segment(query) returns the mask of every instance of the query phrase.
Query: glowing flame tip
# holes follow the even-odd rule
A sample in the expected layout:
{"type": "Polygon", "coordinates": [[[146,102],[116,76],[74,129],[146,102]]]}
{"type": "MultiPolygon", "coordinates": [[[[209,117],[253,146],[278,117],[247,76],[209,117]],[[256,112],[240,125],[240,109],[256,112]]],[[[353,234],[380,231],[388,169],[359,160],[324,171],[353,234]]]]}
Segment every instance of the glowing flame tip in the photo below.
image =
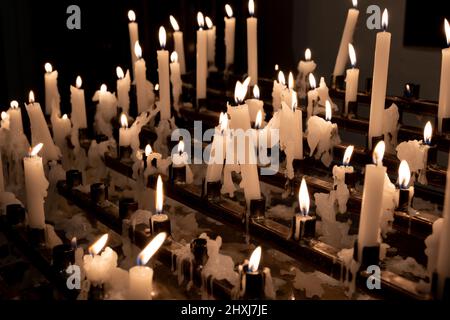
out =
{"type": "Polygon", "coordinates": [[[128,18],[130,22],[135,22],[136,20],[136,15],[134,11],[133,10],[129,10],[128,13],[128,18]]]}
{"type": "Polygon", "coordinates": [[[384,141],[380,141],[376,146],[373,153],[373,161],[377,166],[381,166],[382,164],[385,151],[385,145],[384,141]]]}
{"type": "Polygon", "coordinates": [[[54,70],[53,69],[51,64],[47,62],[44,67],[46,72],[49,73],[50,73],[54,70]]]}
{"type": "Polygon", "coordinates": [[[170,22],[175,32],[178,32],[180,30],[179,25],[177,21],[174,17],[175,16],[170,15],[170,22]]]}
{"type": "Polygon", "coordinates": [[[138,265],[142,265],[140,266],[146,265],[151,258],[159,249],[163,244],[167,236],[166,232],[162,232],[157,235],[141,252],[138,257],[138,265]]]}
{"type": "Polygon", "coordinates": [[[228,4],[225,5],[225,10],[228,17],[228,18],[232,18],[233,16],[233,12],[232,7],[228,4]]]}
{"type": "Polygon", "coordinates": [[[344,166],[348,166],[350,162],[354,149],[354,147],[355,146],[351,145],[346,148],[343,158],[343,162],[344,166]]]}
{"type": "Polygon", "coordinates": [[[119,79],[123,79],[124,77],[124,73],[123,69],[119,66],[116,69],[116,74],[118,78],[119,79]]]}
{"type": "Polygon", "coordinates": [[[104,234],[102,237],[93,244],[90,246],[88,250],[91,255],[98,255],[106,245],[106,244],[108,240],[108,234],[104,234]]]}
{"type": "Polygon", "coordinates": [[[304,178],[303,178],[300,186],[299,195],[299,203],[300,211],[304,216],[308,215],[310,206],[310,199],[306,182],[304,178]]]}
{"type": "Polygon", "coordinates": [[[410,180],[411,174],[409,166],[407,161],[406,160],[402,160],[399,167],[399,173],[398,171],[399,177],[399,184],[402,189],[404,189],[408,188],[410,180]]]}
{"type": "Polygon", "coordinates": [[[253,252],[250,258],[248,266],[248,270],[251,272],[257,272],[259,267],[262,251],[262,250],[260,246],[258,246],[253,252]]]}
{"type": "Polygon", "coordinates": [[[164,49],[166,45],[166,31],[164,27],[162,25],[159,30],[159,40],[161,48],[163,48],[164,49]]]}

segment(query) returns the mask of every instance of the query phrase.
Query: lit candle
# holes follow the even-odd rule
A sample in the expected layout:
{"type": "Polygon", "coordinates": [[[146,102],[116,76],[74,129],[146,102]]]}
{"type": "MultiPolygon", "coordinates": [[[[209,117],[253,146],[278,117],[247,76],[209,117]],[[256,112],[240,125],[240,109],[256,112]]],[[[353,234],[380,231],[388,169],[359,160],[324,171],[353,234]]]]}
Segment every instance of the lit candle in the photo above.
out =
{"type": "Polygon", "coordinates": [[[364,188],[361,209],[358,237],[358,261],[362,263],[362,252],[365,247],[374,247],[379,245],[379,229],[381,210],[382,212],[384,185],[385,185],[386,169],[382,164],[385,148],[383,140],[376,145],[373,154],[373,160],[374,164],[366,165],[365,171],[364,188]]]}
{"type": "Polygon", "coordinates": [[[137,57],[137,60],[135,64],[135,74],[136,90],[138,110],[138,114],[145,112],[150,108],[154,101],[153,85],[147,81],[146,74],[146,63],[142,56],[142,49],[138,41],[135,44],[135,53],[137,57]]]}
{"type": "Polygon", "coordinates": [[[320,109],[321,108],[325,107],[325,102],[326,104],[327,100],[334,109],[334,105],[335,106],[331,99],[329,95],[329,89],[326,84],[325,79],[326,78],[322,77],[321,76],[319,86],[317,89],[317,91],[319,99],[320,108],[317,108],[319,109],[313,111],[314,114],[318,113],[320,109]]]}
{"type": "MultiPolygon", "coordinates": [[[[297,94],[294,90],[294,81],[293,74],[294,73],[290,72],[288,78],[288,87],[284,87],[282,91],[281,92],[281,101],[286,103],[286,105],[291,106],[294,104],[293,98],[295,95],[295,99],[297,99],[297,94]]],[[[296,102],[298,100],[295,100],[295,104],[296,102]]]]}
{"type": "Polygon", "coordinates": [[[170,74],[171,72],[170,78],[172,86],[172,94],[174,102],[174,106],[177,111],[179,110],[179,107],[181,103],[182,87],[182,82],[180,68],[180,64],[178,60],[178,55],[176,51],[175,51],[171,53],[170,74]]]}
{"type": "Polygon", "coordinates": [[[385,107],[389,61],[391,38],[391,33],[386,31],[388,24],[388,11],[385,9],[383,13],[382,20],[384,31],[377,34],[375,54],[373,77],[372,93],[371,100],[370,113],[369,136],[368,147],[372,150],[372,138],[381,137],[383,133],[383,115],[385,107]]]}
{"type": "Polygon", "coordinates": [[[8,113],[10,120],[10,131],[16,135],[23,134],[23,124],[21,110],[17,101],[11,101],[10,106],[10,110],[9,108],[8,113]]]}
{"type": "Polygon", "coordinates": [[[334,77],[339,76],[344,74],[345,66],[347,61],[349,44],[352,42],[353,37],[359,14],[359,10],[357,10],[357,0],[352,0],[353,4],[353,8],[349,9],[345,25],[343,32],[339,49],[333,74],[334,77]]]}
{"type": "Polygon", "coordinates": [[[178,24],[175,18],[171,15],[170,17],[170,21],[174,31],[173,38],[174,36],[174,51],[176,51],[179,57],[180,69],[182,75],[186,74],[185,56],[184,51],[184,47],[183,32],[181,32],[178,24]]]}
{"type": "Polygon", "coordinates": [[[155,200],[155,211],[156,213],[151,216],[150,221],[150,225],[151,231],[153,235],[158,234],[161,232],[166,232],[169,236],[171,233],[171,229],[169,216],[163,213],[164,194],[163,193],[163,185],[161,176],[159,174],[157,181],[155,200]]]}
{"type": "Polygon", "coordinates": [[[254,17],[255,9],[254,0],[249,0],[248,7],[249,12],[250,16],[247,20],[247,50],[248,74],[251,79],[250,85],[253,86],[258,83],[258,51],[257,28],[257,18],[254,17]]]}
{"type": "Polygon", "coordinates": [[[244,102],[247,104],[250,117],[250,120],[253,124],[256,120],[256,117],[260,111],[263,120],[265,117],[264,107],[264,103],[260,98],[260,90],[258,86],[259,85],[255,85],[253,89],[253,97],[252,99],[248,99],[244,102]]]}
{"type": "Polygon", "coordinates": [[[85,96],[84,91],[85,90],[81,89],[82,84],[82,80],[79,75],[76,79],[76,86],[70,86],[71,98],[72,111],[71,116],[74,128],[81,129],[87,128],[86,108],[85,105],[85,96]]]}
{"type": "Polygon", "coordinates": [[[208,28],[207,33],[207,55],[208,63],[210,67],[208,68],[212,71],[216,71],[215,62],[216,40],[216,28],[213,23],[211,19],[207,16],[205,18],[205,22],[208,28]]]}
{"type": "Polygon", "coordinates": [[[31,228],[36,229],[45,229],[45,223],[44,200],[47,195],[47,191],[49,184],[45,176],[42,159],[38,154],[44,146],[41,142],[31,150],[28,156],[23,159],[24,165],[25,186],[28,214],[28,223],[31,228]]]}
{"type": "Polygon", "coordinates": [[[146,266],[146,265],[151,258],[159,249],[163,244],[167,236],[167,233],[160,233],[151,241],[137,257],[137,266],[133,267],[129,270],[129,293],[130,299],[135,300],[152,300],[152,295],[153,269],[146,266]]]}
{"type": "Polygon", "coordinates": [[[197,100],[206,98],[207,86],[207,32],[203,28],[205,23],[203,14],[198,11],[197,18],[199,29],[197,32],[197,65],[196,72],[197,100]]]}
{"type": "Polygon", "coordinates": [[[440,132],[447,131],[450,126],[446,126],[446,128],[443,128],[443,119],[447,119],[450,118],[450,90],[448,89],[450,86],[450,27],[449,23],[447,19],[445,19],[444,25],[447,42],[449,48],[442,49],[442,63],[441,68],[440,91],[439,99],[438,120],[439,125],[438,130],[440,132]]]}
{"type": "Polygon", "coordinates": [[[128,24],[130,43],[131,65],[134,70],[133,75],[135,80],[136,79],[136,75],[135,70],[136,62],[138,58],[135,53],[135,43],[139,41],[138,29],[138,25],[136,21],[136,15],[134,11],[129,9],[128,14],[129,24],[128,24]]]}
{"type": "Polygon", "coordinates": [[[347,147],[343,158],[343,162],[341,166],[334,165],[332,173],[333,173],[333,186],[336,193],[336,199],[338,203],[338,207],[339,213],[347,213],[347,203],[350,195],[349,188],[355,187],[355,174],[353,166],[350,166],[350,161],[354,148],[352,145],[347,147]]]}
{"type": "Polygon", "coordinates": [[[171,117],[170,84],[169,65],[169,52],[164,49],[166,44],[166,33],[165,28],[161,26],[159,30],[159,38],[161,49],[157,51],[158,69],[160,93],[160,106],[161,120],[169,120],[171,117]]]}
{"type": "Polygon", "coordinates": [[[304,98],[306,96],[307,92],[307,87],[308,81],[310,76],[309,75],[315,71],[317,65],[316,64],[312,59],[312,54],[310,49],[309,48],[305,50],[305,54],[304,56],[305,60],[301,60],[298,65],[298,81],[297,79],[299,90],[299,96],[300,98],[304,98]]]}
{"type": "Polygon", "coordinates": [[[45,83],[45,100],[46,114],[49,115],[53,112],[53,108],[55,108],[55,112],[60,116],[60,96],[58,91],[57,82],[58,74],[57,70],[53,71],[53,66],[49,63],[45,63],[45,70],[46,72],[44,77],[45,83]]]}
{"type": "Polygon", "coordinates": [[[315,237],[315,227],[316,221],[315,217],[309,216],[310,202],[310,198],[306,182],[304,178],[302,178],[298,196],[299,202],[299,213],[295,214],[293,218],[291,230],[292,238],[297,241],[305,238],[306,237],[315,237]]]}
{"type": "Polygon", "coordinates": [[[233,16],[233,11],[230,5],[226,3],[225,9],[226,13],[225,22],[225,41],[226,53],[225,64],[227,70],[234,64],[235,48],[235,32],[236,20],[233,16]]]}
{"type": "Polygon", "coordinates": [[[407,161],[403,160],[400,164],[398,172],[399,182],[399,191],[398,204],[397,208],[399,211],[408,212],[411,204],[412,199],[414,195],[414,187],[409,185],[411,174],[409,166],[407,161]]]}
{"type": "Polygon", "coordinates": [[[345,103],[345,107],[344,114],[347,115],[348,113],[348,108],[349,102],[356,102],[357,100],[358,91],[359,73],[359,69],[355,68],[356,64],[356,54],[353,45],[349,43],[349,54],[352,68],[347,70],[346,75],[346,82],[345,103]]]}
{"type": "Polygon", "coordinates": [[[148,144],[145,149],[144,151],[145,153],[145,159],[147,168],[158,168],[159,166],[159,162],[162,158],[162,155],[159,153],[153,151],[151,147],[152,146],[148,144]]]}
{"type": "Polygon", "coordinates": [[[264,273],[259,270],[259,266],[261,257],[262,250],[259,245],[253,252],[247,265],[244,266],[241,281],[241,286],[242,292],[239,294],[245,299],[263,299],[265,296],[264,288],[265,290],[265,280],[264,273]]]}
{"type": "Polygon", "coordinates": [[[316,81],[314,75],[310,72],[309,77],[310,91],[308,91],[307,98],[308,98],[307,111],[307,119],[309,119],[313,114],[315,108],[317,104],[318,96],[318,92],[316,88],[316,81]]]}
{"type": "Polygon", "coordinates": [[[281,109],[282,92],[286,87],[286,80],[283,72],[279,70],[278,75],[278,80],[274,80],[273,90],[272,94],[273,102],[272,101],[274,112],[276,112],[281,109]]]}
{"type": "Polygon", "coordinates": [[[130,100],[129,95],[130,88],[131,84],[130,75],[128,69],[125,75],[123,70],[119,65],[116,69],[117,80],[116,84],[117,88],[116,87],[117,92],[118,106],[123,109],[121,110],[125,113],[129,113],[130,100]]]}
{"type": "Polygon", "coordinates": [[[247,93],[248,87],[244,84],[238,81],[235,88],[235,99],[237,106],[233,106],[229,105],[227,107],[227,112],[230,117],[230,128],[235,130],[240,129],[246,131],[251,129],[251,124],[249,111],[247,105],[242,103],[244,100],[247,93]]]}
{"type": "Polygon", "coordinates": [[[120,118],[121,124],[122,127],[119,130],[119,146],[123,147],[127,147],[130,146],[131,142],[131,136],[132,132],[131,131],[128,127],[128,119],[126,115],[127,114],[122,113],[120,118]]]}
{"type": "Polygon", "coordinates": [[[35,97],[33,91],[30,91],[29,96],[29,103],[26,107],[27,111],[30,121],[32,141],[32,144],[35,145],[42,142],[45,146],[43,153],[43,159],[47,162],[53,160],[58,160],[61,155],[59,148],[55,145],[53,141],[46,121],[40,105],[38,102],[35,102],[35,97]]]}
{"type": "Polygon", "coordinates": [[[1,129],[8,130],[9,132],[10,128],[10,118],[8,113],[3,111],[1,113],[1,129]]]}
{"type": "Polygon", "coordinates": [[[83,256],[83,267],[86,273],[86,276],[93,286],[101,286],[108,282],[111,278],[111,273],[117,266],[118,254],[109,247],[105,247],[107,243],[108,239],[108,234],[104,234],[102,237],[89,247],[89,254],[83,256]]]}
{"type": "Polygon", "coordinates": [[[106,84],[102,84],[99,90],[94,94],[93,101],[98,101],[97,110],[96,110],[94,127],[97,133],[105,135],[112,139],[112,127],[111,120],[116,116],[117,112],[117,100],[114,94],[108,91],[106,84]]]}
{"type": "Polygon", "coordinates": [[[342,184],[346,184],[346,174],[350,174],[354,172],[354,168],[353,167],[349,165],[354,150],[354,146],[351,145],[346,148],[343,158],[343,161],[341,166],[334,165],[333,169],[333,173],[334,185],[336,186],[342,184]]]}
{"type": "Polygon", "coordinates": [[[65,114],[61,117],[60,117],[55,114],[51,116],[55,119],[52,122],[53,126],[52,131],[53,129],[53,134],[54,140],[57,146],[62,150],[66,147],[67,143],[66,138],[70,135],[71,131],[71,126],[72,128],[71,122],[67,115],[65,114]]]}
{"type": "Polygon", "coordinates": [[[226,159],[226,138],[228,127],[228,116],[224,113],[220,113],[219,126],[215,127],[215,132],[211,147],[209,161],[206,174],[206,182],[216,182],[221,181],[222,177],[222,173],[225,157],[226,159]]]}

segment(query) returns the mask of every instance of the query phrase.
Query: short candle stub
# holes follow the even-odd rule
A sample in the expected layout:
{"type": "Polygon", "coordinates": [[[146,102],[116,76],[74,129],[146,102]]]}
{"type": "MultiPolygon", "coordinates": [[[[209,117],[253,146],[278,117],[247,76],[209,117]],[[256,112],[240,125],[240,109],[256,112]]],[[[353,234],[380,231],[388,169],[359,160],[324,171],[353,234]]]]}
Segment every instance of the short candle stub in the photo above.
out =
{"type": "Polygon", "coordinates": [[[362,257],[359,257],[358,240],[356,240],[354,246],[353,259],[358,262],[360,263],[360,270],[366,270],[369,266],[374,265],[379,265],[380,248],[379,244],[375,246],[366,247],[362,248],[362,257]]]}
{"type": "Polygon", "coordinates": [[[208,201],[212,201],[220,199],[221,195],[221,182],[219,181],[215,182],[208,182],[204,183],[204,188],[207,190],[203,190],[203,197],[207,199],[208,201]]]}
{"type": "Polygon", "coordinates": [[[439,283],[440,281],[439,276],[437,272],[432,273],[431,286],[431,293],[434,297],[436,299],[441,301],[450,302],[450,278],[445,278],[444,282],[444,286],[441,293],[440,291],[439,293],[439,283]]]}
{"type": "Polygon", "coordinates": [[[71,265],[75,264],[75,249],[72,245],[68,244],[62,244],[54,247],[52,251],[53,263],[53,268],[59,272],[65,274],[65,270],[71,265]]]}
{"type": "Polygon", "coordinates": [[[100,204],[98,203],[102,203],[107,200],[108,196],[107,195],[107,189],[104,183],[95,183],[90,186],[90,192],[91,200],[95,203],[100,204]]]}
{"type": "Polygon", "coordinates": [[[241,285],[243,289],[243,299],[248,300],[261,300],[265,298],[264,288],[265,286],[265,279],[264,274],[260,271],[253,271],[249,270],[248,264],[243,266],[243,272],[241,280],[241,285]]]}
{"type": "Polygon", "coordinates": [[[190,245],[191,251],[194,257],[194,260],[197,265],[205,265],[208,259],[207,246],[207,240],[203,238],[197,238],[192,241],[190,245]]]}
{"type": "Polygon", "coordinates": [[[171,234],[171,222],[168,216],[164,214],[154,214],[150,219],[150,231],[152,235],[156,235],[162,232],[165,232],[168,236],[168,238],[171,234]]]}
{"type": "Polygon", "coordinates": [[[250,205],[249,210],[251,220],[252,219],[258,220],[262,220],[265,218],[266,204],[266,199],[264,195],[263,196],[262,194],[260,199],[253,199],[250,201],[250,205]]]}
{"type": "Polygon", "coordinates": [[[129,198],[119,199],[119,215],[120,219],[129,219],[133,213],[137,211],[139,209],[138,204],[134,199],[129,198]]]}
{"type": "Polygon", "coordinates": [[[298,241],[309,238],[314,238],[316,233],[316,218],[311,216],[305,216],[302,214],[295,214],[292,220],[291,230],[291,234],[290,239],[298,241]]]}
{"type": "Polygon", "coordinates": [[[25,209],[22,205],[18,204],[11,204],[6,206],[6,221],[8,225],[13,226],[23,223],[25,221],[26,213],[25,209]]]}
{"type": "Polygon", "coordinates": [[[429,148],[427,151],[427,165],[429,166],[433,166],[437,164],[437,152],[438,150],[436,145],[431,145],[433,146],[429,146],[429,148]]]}
{"type": "Polygon", "coordinates": [[[70,189],[72,189],[82,185],[82,174],[80,171],[76,170],[70,170],[66,171],[66,179],[67,187],[70,189]]]}
{"type": "Polygon", "coordinates": [[[408,213],[410,206],[411,201],[410,200],[410,191],[411,190],[407,189],[400,188],[399,193],[399,202],[397,210],[401,212],[408,213]]]}

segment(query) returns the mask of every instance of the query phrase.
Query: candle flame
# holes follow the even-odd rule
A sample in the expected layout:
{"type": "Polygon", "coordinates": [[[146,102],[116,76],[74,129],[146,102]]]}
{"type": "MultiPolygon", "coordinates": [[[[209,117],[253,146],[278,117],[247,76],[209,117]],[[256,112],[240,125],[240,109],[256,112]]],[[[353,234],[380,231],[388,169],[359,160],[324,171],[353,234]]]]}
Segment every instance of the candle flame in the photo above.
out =
{"type": "Polygon", "coordinates": [[[221,133],[223,133],[226,129],[227,131],[228,125],[228,117],[226,113],[222,113],[221,112],[219,121],[220,127],[221,133]]]}
{"type": "Polygon", "coordinates": [[[180,30],[179,25],[177,21],[174,17],[175,16],[170,15],[170,22],[175,32],[178,32],[180,30]]]}
{"type": "Polygon", "coordinates": [[[305,51],[305,59],[306,61],[310,61],[312,57],[312,53],[310,49],[308,47],[305,51]]]}
{"type": "Polygon", "coordinates": [[[155,202],[156,211],[159,215],[163,210],[163,197],[164,199],[163,191],[163,185],[161,175],[159,175],[157,180],[156,195],[156,204],[155,202]]]}
{"type": "Polygon", "coordinates": [[[106,84],[102,84],[100,88],[100,92],[104,94],[107,92],[107,88],[106,84]]]}
{"type": "Polygon", "coordinates": [[[100,237],[100,239],[90,246],[88,250],[91,255],[98,255],[105,246],[108,240],[108,234],[104,234],[104,235],[100,237]]]}
{"type": "Polygon", "coordinates": [[[206,24],[208,28],[208,29],[212,29],[213,25],[213,23],[211,19],[207,16],[206,15],[205,20],[206,24]]]}
{"type": "Polygon", "coordinates": [[[404,161],[401,161],[398,172],[399,176],[399,184],[402,189],[404,189],[408,188],[410,180],[411,174],[409,166],[407,161],[406,160],[402,160],[404,161]]]}
{"type": "Polygon", "coordinates": [[[432,139],[432,133],[433,129],[430,121],[428,121],[424,129],[424,141],[426,144],[430,144],[432,139]]]}
{"type": "Polygon", "coordinates": [[[179,145],[178,143],[178,147],[177,149],[180,154],[184,152],[185,146],[185,144],[183,140],[180,140],[179,145]]]}
{"type": "Polygon", "coordinates": [[[278,82],[283,85],[286,85],[286,81],[284,73],[281,71],[279,71],[278,76],[278,82]]]}
{"type": "Polygon", "coordinates": [[[172,53],[170,57],[172,63],[174,63],[178,62],[178,55],[176,51],[172,52],[172,53]]]}
{"type": "Polygon", "coordinates": [[[274,69],[275,71],[279,71],[279,65],[277,64],[275,64],[274,69]]]}
{"type": "Polygon", "coordinates": [[[378,166],[382,166],[383,159],[385,151],[385,145],[384,141],[380,141],[376,146],[373,153],[373,162],[378,166]]]}
{"type": "Polygon", "coordinates": [[[146,265],[154,254],[156,253],[163,244],[167,236],[166,232],[162,232],[157,235],[141,252],[138,256],[137,259],[137,264],[141,266],[146,265]]]}
{"type": "Polygon", "coordinates": [[[50,73],[54,70],[53,69],[51,64],[47,62],[44,67],[46,72],[49,73],[50,73]]]}
{"type": "Polygon", "coordinates": [[[77,76],[76,81],[76,88],[80,89],[82,85],[82,78],[79,76],[77,76]]]}
{"type": "Polygon", "coordinates": [[[259,99],[260,97],[260,90],[258,85],[255,85],[253,89],[253,95],[255,99],[259,99]]]}
{"type": "Polygon", "coordinates": [[[133,10],[129,10],[128,13],[128,18],[130,22],[135,22],[136,18],[136,15],[134,11],[133,10]]]}
{"type": "Polygon", "coordinates": [[[241,103],[244,101],[248,88],[248,87],[243,84],[239,81],[237,81],[235,89],[235,99],[236,103],[240,104],[241,103]]]}
{"type": "Polygon", "coordinates": [[[154,90],[157,91],[159,91],[159,83],[155,84],[154,90]]]}
{"type": "Polygon", "coordinates": [[[225,5],[225,10],[228,17],[228,18],[232,18],[233,16],[233,12],[232,7],[228,4],[225,5]]]}
{"type": "Polygon", "coordinates": [[[116,74],[118,78],[119,79],[123,79],[124,77],[124,73],[123,69],[119,66],[116,69],[116,74]]]}
{"type": "Polygon", "coordinates": [[[313,74],[311,72],[309,75],[309,81],[310,87],[312,90],[316,89],[317,85],[316,80],[313,74]]]}
{"type": "Polygon", "coordinates": [[[343,158],[343,162],[344,166],[348,166],[350,162],[354,149],[354,147],[355,146],[351,145],[346,148],[343,158]]]}
{"type": "Polygon", "coordinates": [[[29,94],[29,103],[32,104],[35,102],[35,96],[33,91],[30,91],[29,94]]]}
{"type": "Polygon", "coordinates": [[[121,117],[120,119],[122,128],[128,128],[128,121],[127,116],[123,113],[122,112],[121,117]]]}
{"type": "Polygon", "coordinates": [[[137,58],[140,59],[142,58],[142,49],[139,43],[139,41],[136,41],[135,44],[134,48],[134,52],[137,58]]]}
{"type": "Polygon", "coordinates": [[[356,53],[354,47],[351,43],[349,43],[348,50],[349,50],[349,54],[352,67],[355,67],[356,63],[357,59],[356,61],[356,53]]]}
{"type": "Polygon", "coordinates": [[[197,21],[200,29],[202,29],[203,28],[205,23],[204,18],[204,14],[203,16],[202,12],[198,12],[197,17],[197,21]]]}
{"type": "Polygon", "coordinates": [[[406,84],[405,88],[406,86],[406,90],[409,94],[411,91],[411,89],[409,84],[406,84]]]}
{"type": "Polygon", "coordinates": [[[150,144],[147,144],[145,148],[145,153],[146,157],[149,157],[153,152],[152,148],[150,144]]]}
{"type": "Polygon", "coordinates": [[[249,0],[248,4],[248,8],[250,16],[254,17],[253,16],[255,11],[255,7],[254,0],[249,0]]]}
{"type": "Polygon", "coordinates": [[[36,145],[30,152],[30,156],[32,157],[37,156],[40,151],[41,151],[43,147],[43,143],[40,143],[36,145]]]}
{"type": "Polygon", "coordinates": [[[250,258],[248,266],[248,270],[251,272],[257,272],[259,267],[262,251],[260,246],[258,246],[253,252],[250,258]]]}
{"type": "Polygon", "coordinates": [[[62,117],[63,120],[68,120],[68,115],[66,114],[65,113],[62,117]]]}
{"type": "Polygon", "coordinates": [[[164,49],[166,44],[166,31],[164,27],[162,25],[159,30],[159,40],[161,48],[164,49]]]}
{"type": "Polygon", "coordinates": [[[356,8],[357,8],[358,4],[358,0],[352,0],[353,7],[356,8]]]}
{"type": "Polygon", "coordinates": [[[327,121],[331,121],[332,115],[332,111],[331,104],[329,100],[327,100],[325,104],[325,118],[327,121]]]}
{"type": "Polygon", "coordinates": [[[290,90],[293,90],[294,88],[294,79],[293,74],[294,73],[290,72],[288,78],[288,86],[290,90]]]}
{"type": "Polygon", "coordinates": [[[8,113],[3,111],[2,113],[1,111],[1,118],[3,121],[8,120],[9,120],[9,116],[8,113]]]}
{"type": "Polygon", "coordinates": [[[12,100],[14,101],[11,101],[10,106],[12,109],[17,109],[19,108],[19,104],[16,100],[12,100]]]}
{"type": "Polygon", "coordinates": [[[389,10],[385,9],[382,16],[382,26],[384,30],[386,30],[388,26],[388,22],[389,18],[388,11],[389,10]]]}
{"type": "Polygon", "coordinates": [[[299,205],[301,214],[305,216],[308,215],[310,206],[310,199],[306,182],[304,178],[302,178],[302,179],[299,192],[299,205]]]}
{"type": "Polygon", "coordinates": [[[257,129],[261,128],[262,124],[262,112],[263,111],[259,110],[256,117],[255,124],[255,128],[257,129]]]}
{"type": "Polygon", "coordinates": [[[244,81],[243,83],[242,83],[246,90],[247,91],[251,81],[251,77],[247,77],[244,81]]]}
{"type": "Polygon", "coordinates": [[[447,45],[450,46],[450,25],[447,19],[445,19],[444,24],[445,32],[447,40],[447,45]]]}

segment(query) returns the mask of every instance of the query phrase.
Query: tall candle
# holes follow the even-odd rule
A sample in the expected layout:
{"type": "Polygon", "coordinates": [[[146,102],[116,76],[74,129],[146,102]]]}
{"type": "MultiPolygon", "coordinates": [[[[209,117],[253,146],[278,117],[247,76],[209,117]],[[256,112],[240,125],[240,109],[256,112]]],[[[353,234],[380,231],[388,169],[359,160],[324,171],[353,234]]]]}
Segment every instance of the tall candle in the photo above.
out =
{"type": "Polygon", "coordinates": [[[370,113],[369,136],[368,146],[370,150],[372,147],[372,138],[381,136],[383,133],[383,115],[385,107],[385,103],[387,86],[387,81],[389,65],[389,60],[391,40],[391,33],[387,32],[386,30],[388,23],[388,11],[385,9],[383,13],[383,17],[382,19],[384,31],[377,33],[375,55],[373,77],[372,93],[371,100],[370,113]]]}
{"type": "Polygon", "coordinates": [[[383,140],[376,145],[373,156],[374,164],[372,165],[366,165],[364,185],[360,219],[358,237],[358,256],[360,260],[361,258],[362,251],[364,247],[378,246],[379,242],[379,223],[383,202],[383,195],[386,173],[387,168],[383,166],[382,162],[384,154],[385,146],[383,140]]]}
{"type": "Polygon", "coordinates": [[[172,94],[174,102],[174,106],[178,111],[178,106],[179,106],[182,93],[182,81],[181,77],[180,64],[178,60],[178,55],[176,51],[173,51],[170,58],[171,59],[170,68],[170,78],[172,86],[172,94]]]}
{"type": "Polygon", "coordinates": [[[130,88],[131,84],[130,75],[128,69],[125,75],[123,70],[119,65],[116,69],[117,81],[117,92],[118,106],[122,108],[122,112],[129,113],[130,100],[129,95],[130,88]]]}
{"type": "Polygon", "coordinates": [[[17,135],[19,134],[23,134],[23,124],[21,110],[17,101],[12,101],[10,104],[10,110],[9,108],[8,113],[10,120],[10,131],[15,134],[17,135]]]}
{"type": "Polygon", "coordinates": [[[50,115],[55,107],[58,116],[60,112],[59,106],[60,102],[60,96],[58,91],[57,82],[58,74],[57,70],[53,71],[53,66],[49,63],[45,63],[45,70],[46,72],[44,77],[45,83],[45,105],[46,115],[50,115]]]}
{"type": "Polygon", "coordinates": [[[138,110],[139,114],[146,111],[150,106],[150,102],[148,98],[150,92],[146,92],[149,88],[147,87],[146,68],[146,63],[142,56],[142,49],[138,41],[135,44],[135,53],[138,59],[135,64],[135,76],[136,90],[138,110]]]}
{"type": "Polygon", "coordinates": [[[225,64],[226,68],[228,68],[234,64],[235,48],[235,32],[236,20],[233,16],[233,11],[230,5],[228,3],[225,7],[227,16],[225,18],[225,49],[226,47],[225,64]]]}
{"type": "Polygon", "coordinates": [[[254,0],[249,0],[248,7],[250,16],[247,20],[247,54],[248,70],[248,74],[251,79],[250,85],[253,86],[258,83],[258,49],[257,44],[258,46],[257,35],[257,18],[254,17],[255,9],[254,0]]]}
{"type": "Polygon", "coordinates": [[[167,233],[160,233],[151,241],[137,257],[137,266],[133,267],[129,270],[129,293],[130,299],[135,300],[152,300],[152,292],[153,270],[152,268],[145,266],[151,258],[158,250],[162,245],[167,237],[167,233]]]}
{"type": "Polygon", "coordinates": [[[171,118],[171,112],[170,89],[169,62],[169,51],[165,50],[166,40],[166,33],[165,28],[161,26],[159,30],[159,38],[161,49],[157,51],[158,69],[159,80],[160,94],[160,106],[161,120],[167,120],[171,118]]]}
{"type": "Polygon", "coordinates": [[[345,25],[342,36],[333,74],[335,76],[343,75],[348,56],[348,45],[352,42],[355,29],[358,19],[359,14],[359,10],[356,9],[357,5],[357,0],[352,0],[354,8],[349,9],[345,25]]]}
{"type": "Polygon", "coordinates": [[[186,74],[186,67],[185,60],[184,47],[183,32],[181,32],[178,24],[175,18],[171,15],[170,17],[170,21],[174,31],[173,38],[174,36],[174,49],[177,53],[179,57],[180,69],[182,75],[186,74]]]}
{"type": "Polygon", "coordinates": [[[346,75],[346,81],[345,104],[345,109],[344,114],[347,115],[348,113],[348,106],[349,102],[356,102],[357,100],[358,91],[359,73],[359,69],[355,68],[356,64],[356,54],[353,45],[349,43],[349,54],[352,68],[347,70],[346,75]]]}
{"type": "Polygon", "coordinates": [[[211,19],[209,17],[205,17],[205,22],[208,28],[207,33],[207,39],[208,37],[207,44],[207,50],[208,62],[210,66],[214,68],[215,66],[215,61],[216,41],[216,28],[213,23],[211,19]]]}
{"type": "Polygon", "coordinates": [[[81,89],[82,84],[82,80],[79,75],[76,79],[76,87],[70,86],[72,111],[71,116],[74,128],[87,128],[86,108],[85,105],[85,96],[84,91],[85,90],[81,89]]]}
{"type": "Polygon", "coordinates": [[[47,195],[47,191],[49,184],[45,176],[42,159],[38,154],[41,150],[44,144],[40,143],[33,148],[28,156],[24,158],[24,166],[25,186],[28,214],[28,223],[31,228],[36,229],[45,229],[44,199],[47,195]]]}
{"type": "Polygon", "coordinates": [[[444,118],[450,118],[450,89],[449,91],[450,83],[450,27],[449,23],[446,18],[444,23],[445,27],[445,31],[447,40],[448,48],[442,50],[442,63],[441,68],[440,91],[439,100],[438,119],[438,131],[442,133],[442,122],[444,118]]]}
{"type": "Polygon", "coordinates": [[[133,73],[134,79],[136,78],[135,69],[136,62],[139,58],[136,56],[134,48],[135,48],[135,43],[139,41],[138,29],[138,25],[136,22],[136,15],[134,11],[129,9],[128,14],[129,24],[128,24],[130,43],[131,65],[133,69],[133,73]]]}
{"type": "Polygon", "coordinates": [[[222,177],[222,173],[225,157],[226,159],[226,139],[228,127],[228,116],[224,113],[220,113],[219,126],[215,127],[215,132],[211,147],[210,153],[210,157],[207,169],[206,176],[206,182],[214,182],[221,181],[222,177]]]}
{"type": "Polygon", "coordinates": [[[203,14],[198,11],[197,18],[199,29],[197,32],[197,71],[196,75],[197,95],[197,100],[206,98],[207,86],[207,32],[203,28],[205,23],[203,14]]]}

